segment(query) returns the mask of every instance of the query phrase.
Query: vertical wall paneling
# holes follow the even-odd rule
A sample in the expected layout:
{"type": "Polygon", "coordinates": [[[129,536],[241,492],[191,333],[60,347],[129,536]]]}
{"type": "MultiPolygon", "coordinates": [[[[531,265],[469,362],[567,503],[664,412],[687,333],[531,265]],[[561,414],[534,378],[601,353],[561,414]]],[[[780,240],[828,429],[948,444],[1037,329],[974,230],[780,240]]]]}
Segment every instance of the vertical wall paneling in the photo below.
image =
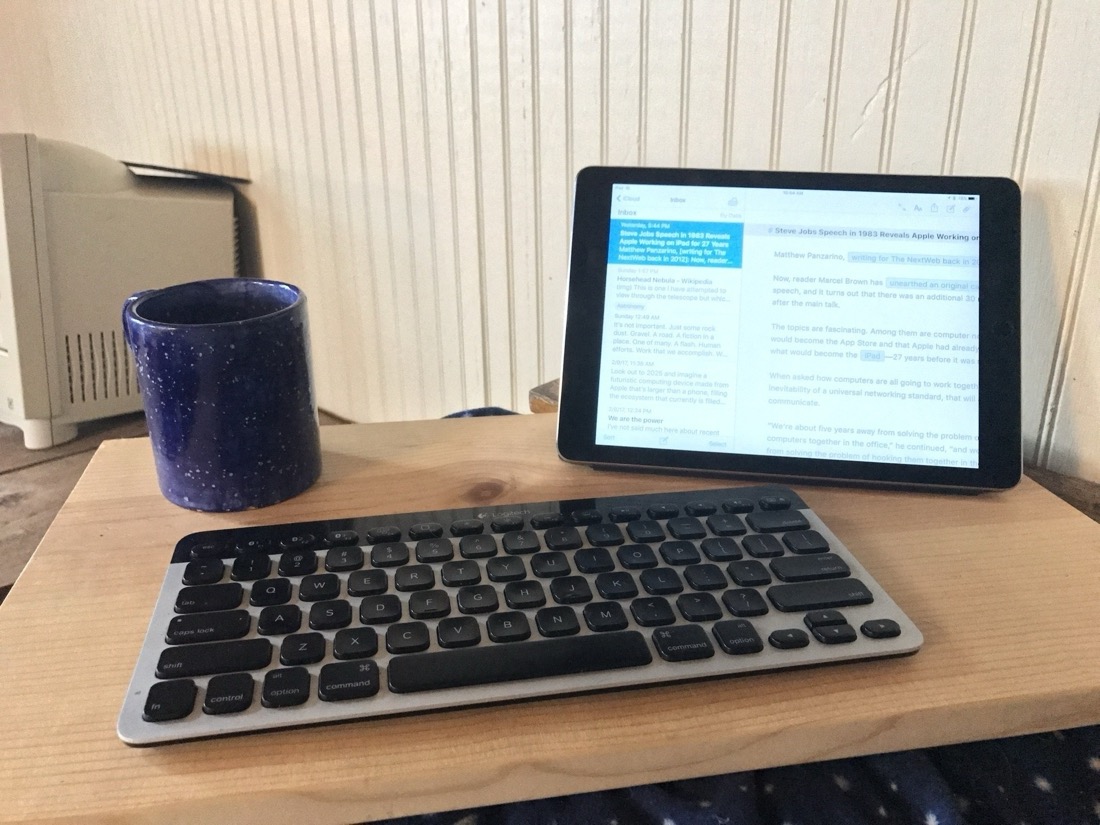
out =
{"type": "Polygon", "coordinates": [[[1048,14],[1049,20],[1037,34],[1033,50],[1032,70],[1034,97],[1025,140],[1021,139],[1017,176],[1024,190],[1023,229],[1023,256],[1029,267],[1023,290],[1023,328],[1025,337],[1023,369],[1025,432],[1039,432],[1032,458],[1039,458],[1053,419],[1052,404],[1058,396],[1050,382],[1061,368],[1069,342],[1059,336],[1063,318],[1082,277],[1081,260],[1073,255],[1083,228],[1087,174],[1095,149],[1095,126],[1097,119],[1097,91],[1100,87],[1100,64],[1093,60],[1080,60],[1073,56],[1095,44],[1100,25],[1100,10],[1092,6],[1073,17],[1048,14]]]}
{"type": "Polygon", "coordinates": [[[776,168],[799,170],[817,169],[822,160],[831,63],[834,41],[832,30],[836,16],[835,2],[820,2],[811,4],[792,4],[788,7],[783,29],[785,44],[780,52],[783,56],[782,76],[783,80],[782,103],[776,118],[777,126],[774,144],[776,168]]]}
{"type": "Polygon", "coordinates": [[[739,2],[736,7],[735,36],[735,56],[732,115],[728,139],[730,166],[743,169],[767,169],[770,162],[772,140],[771,127],[773,122],[775,103],[774,98],[776,61],[779,39],[780,5],[775,3],[739,2]]]}
{"type": "Polygon", "coordinates": [[[602,163],[998,175],[1014,177],[1023,186],[1024,428],[1027,457],[1053,467],[1100,479],[1100,337],[1092,334],[1100,308],[1100,265],[1096,242],[1100,188],[1100,67],[1093,55],[1100,30],[1100,6],[1090,0],[845,0],[753,2],[746,0],[378,0],[187,0],[162,4],[132,0],[0,0],[7,25],[0,29],[0,131],[28,131],[89,146],[116,157],[250,177],[247,194],[256,207],[265,276],[301,283],[310,298],[315,377],[321,406],[356,421],[433,417],[465,407],[494,404],[523,410],[529,387],[558,375],[574,175],[585,165],[602,163]]]}

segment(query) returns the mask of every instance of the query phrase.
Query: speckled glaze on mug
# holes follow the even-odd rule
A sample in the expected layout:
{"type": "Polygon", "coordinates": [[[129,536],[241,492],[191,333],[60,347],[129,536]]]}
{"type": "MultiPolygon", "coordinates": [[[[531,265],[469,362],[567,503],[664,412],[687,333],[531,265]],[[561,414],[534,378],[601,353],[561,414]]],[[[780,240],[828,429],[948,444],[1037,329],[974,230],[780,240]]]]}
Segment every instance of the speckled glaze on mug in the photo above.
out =
{"type": "Polygon", "coordinates": [[[136,294],[127,299],[122,310],[125,337],[134,357],[140,391],[150,433],[159,484],[164,497],[183,508],[207,511],[235,511],[272,505],[304,491],[320,476],[321,462],[317,413],[312,385],[305,295],[295,286],[274,281],[246,279],[221,279],[195,282],[136,294]]]}

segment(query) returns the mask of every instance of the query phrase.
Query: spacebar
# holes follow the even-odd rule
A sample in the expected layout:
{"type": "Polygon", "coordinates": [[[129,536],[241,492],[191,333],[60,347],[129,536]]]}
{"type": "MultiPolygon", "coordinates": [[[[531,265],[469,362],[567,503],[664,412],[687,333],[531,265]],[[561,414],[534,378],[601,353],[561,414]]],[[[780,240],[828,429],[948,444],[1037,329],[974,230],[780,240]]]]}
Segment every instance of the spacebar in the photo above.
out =
{"type": "Polygon", "coordinates": [[[401,655],[391,659],[388,668],[389,689],[397,694],[601,671],[645,665],[653,660],[645,638],[635,630],[591,635],[504,644],[447,651],[401,655]]]}

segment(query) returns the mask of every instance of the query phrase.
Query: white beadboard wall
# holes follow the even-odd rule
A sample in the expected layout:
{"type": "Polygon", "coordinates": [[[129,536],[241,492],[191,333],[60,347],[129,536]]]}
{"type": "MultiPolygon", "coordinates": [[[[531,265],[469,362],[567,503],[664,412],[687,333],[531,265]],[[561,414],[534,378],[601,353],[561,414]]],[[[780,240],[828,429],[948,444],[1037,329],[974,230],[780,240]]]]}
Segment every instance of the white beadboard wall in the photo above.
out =
{"type": "Polygon", "coordinates": [[[25,131],[84,144],[114,156],[248,177],[259,220],[266,275],[300,283],[309,294],[319,403],[335,414],[362,421],[422,418],[489,403],[524,410],[528,388],[558,375],[572,178],[585,164],[613,164],[1001,175],[1015,178],[1024,188],[1024,426],[1027,460],[1100,481],[1100,264],[1096,251],[1100,102],[1100,5],[1093,0],[654,0],[243,0],[0,0],[0,131],[25,131]]]}

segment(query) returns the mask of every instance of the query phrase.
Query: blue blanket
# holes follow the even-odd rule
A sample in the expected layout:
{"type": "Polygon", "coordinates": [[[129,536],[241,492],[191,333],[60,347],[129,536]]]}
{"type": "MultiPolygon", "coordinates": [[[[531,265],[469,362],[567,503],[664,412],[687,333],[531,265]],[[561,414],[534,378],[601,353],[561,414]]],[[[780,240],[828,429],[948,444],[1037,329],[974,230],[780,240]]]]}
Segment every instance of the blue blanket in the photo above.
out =
{"type": "Polygon", "coordinates": [[[390,820],[391,825],[697,825],[1077,825],[1100,823],[1100,726],[1059,732],[770,769],[437,814],[390,820]]]}

